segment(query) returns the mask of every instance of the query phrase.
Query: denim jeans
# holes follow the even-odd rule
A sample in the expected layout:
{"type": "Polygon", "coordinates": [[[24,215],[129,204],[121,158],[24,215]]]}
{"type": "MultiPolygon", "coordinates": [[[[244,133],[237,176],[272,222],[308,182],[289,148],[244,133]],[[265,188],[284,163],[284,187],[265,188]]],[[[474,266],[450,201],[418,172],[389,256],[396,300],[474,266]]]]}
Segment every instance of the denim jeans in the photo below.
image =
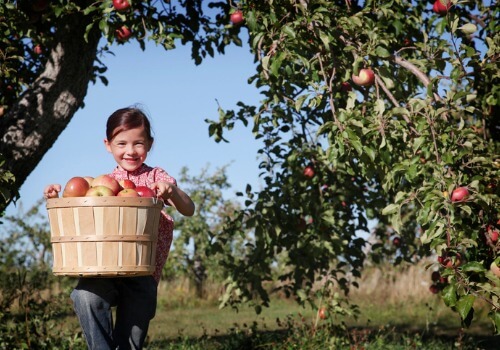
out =
{"type": "Polygon", "coordinates": [[[77,285],[70,295],[74,305],[74,309],[83,331],[89,349],[97,350],[118,349],[141,349],[146,337],[150,321],[155,315],[157,299],[157,284],[152,276],[141,276],[137,277],[111,278],[80,278],[77,285]],[[116,306],[116,319],[113,326],[112,308],[116,306]]]}

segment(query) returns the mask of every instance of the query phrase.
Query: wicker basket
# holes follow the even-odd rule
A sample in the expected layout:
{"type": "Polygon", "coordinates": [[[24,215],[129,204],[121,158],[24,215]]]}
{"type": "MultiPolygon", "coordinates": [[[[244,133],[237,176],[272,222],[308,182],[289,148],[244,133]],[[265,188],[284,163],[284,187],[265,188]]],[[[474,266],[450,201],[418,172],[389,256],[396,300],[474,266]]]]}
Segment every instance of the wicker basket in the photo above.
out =
{"type": "Polygon", "coordinates": [[[48,199],[46,205],[50,224],[53,255],[53,274],[58,275],[80,277],[120,277],[146,275],[153,274],[155,267],[156,250],[160,213],[163,206],[163,202],[154,198],[130,197],[72,197],[48,199]]]}

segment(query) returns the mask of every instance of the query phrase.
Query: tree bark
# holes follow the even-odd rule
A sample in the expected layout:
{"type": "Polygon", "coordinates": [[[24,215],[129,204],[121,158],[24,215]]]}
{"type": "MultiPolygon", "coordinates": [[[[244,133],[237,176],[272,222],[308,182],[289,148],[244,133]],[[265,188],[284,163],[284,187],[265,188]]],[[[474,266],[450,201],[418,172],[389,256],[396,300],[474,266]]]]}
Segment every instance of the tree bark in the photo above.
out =
{"type": "Polygon", "coordinates": [[[20,187],[28,176],[32,172],[66,127],[77,110],[82,107],[89,83],[94,76],[94,62],[96,58],[101,33],[96,23],[85,38],[86,27],[92,22],[92,18],[81,13],[75,13],[61,19],[54,34],[54,45],[51,49],[45,69],[35,82],[22,93],[18,100],[4,117],[0,119],[0,154],[4,154],[6,161],[5,168],[13,173],[16,179],[16,188],[20,187]]]}

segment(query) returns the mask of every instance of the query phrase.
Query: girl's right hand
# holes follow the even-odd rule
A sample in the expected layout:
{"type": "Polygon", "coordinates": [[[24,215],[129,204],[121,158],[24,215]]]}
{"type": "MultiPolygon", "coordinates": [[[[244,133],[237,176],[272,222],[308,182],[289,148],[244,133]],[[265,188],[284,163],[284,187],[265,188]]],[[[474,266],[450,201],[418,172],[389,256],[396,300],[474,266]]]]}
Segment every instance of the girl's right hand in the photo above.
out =
{"type": "Polygon", "coordinates": [[[53,198],[57,198],[59,197],[59,193],[61,190],[61,185],[59,184],[53,184],[46,186],[44,190],[44,198],[46,199],[53,198]]]}

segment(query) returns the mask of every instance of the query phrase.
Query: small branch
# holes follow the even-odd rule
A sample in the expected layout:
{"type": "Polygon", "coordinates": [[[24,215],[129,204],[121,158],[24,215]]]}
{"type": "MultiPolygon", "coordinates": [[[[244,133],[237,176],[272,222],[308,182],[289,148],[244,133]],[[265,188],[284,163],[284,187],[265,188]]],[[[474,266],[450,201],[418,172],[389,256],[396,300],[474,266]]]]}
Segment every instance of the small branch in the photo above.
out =
{"type": "MultiPolygon", "coordinates": [[[[397,64],[405,68],[415,75],[424,85],[426,88],[431,82],[431,81],[426,74],[421,71],[418,67],[411,63],[398,56],[393,56],[393,61],[397,64]]],[[[436,101],[440,101],[441,99],[437,93],[434,93],[434,98],[436,101]]]]}
{"type": "Polygon", "coordinates": [[[322,59],[321,61],[321,57],[319,54],[317,55],[320,66],[321,71],[323,76],[325,85],[328,87],[328,91],[329,101],[330,107],[335,124],[336,124],[340,131],[343,131],[344,129],[342,125],[339,121],[336,116],[335,107],[333,101],[334,99],[332,91],[332,79],[328,80],[326,73],[324,69],[322,59]]]}

